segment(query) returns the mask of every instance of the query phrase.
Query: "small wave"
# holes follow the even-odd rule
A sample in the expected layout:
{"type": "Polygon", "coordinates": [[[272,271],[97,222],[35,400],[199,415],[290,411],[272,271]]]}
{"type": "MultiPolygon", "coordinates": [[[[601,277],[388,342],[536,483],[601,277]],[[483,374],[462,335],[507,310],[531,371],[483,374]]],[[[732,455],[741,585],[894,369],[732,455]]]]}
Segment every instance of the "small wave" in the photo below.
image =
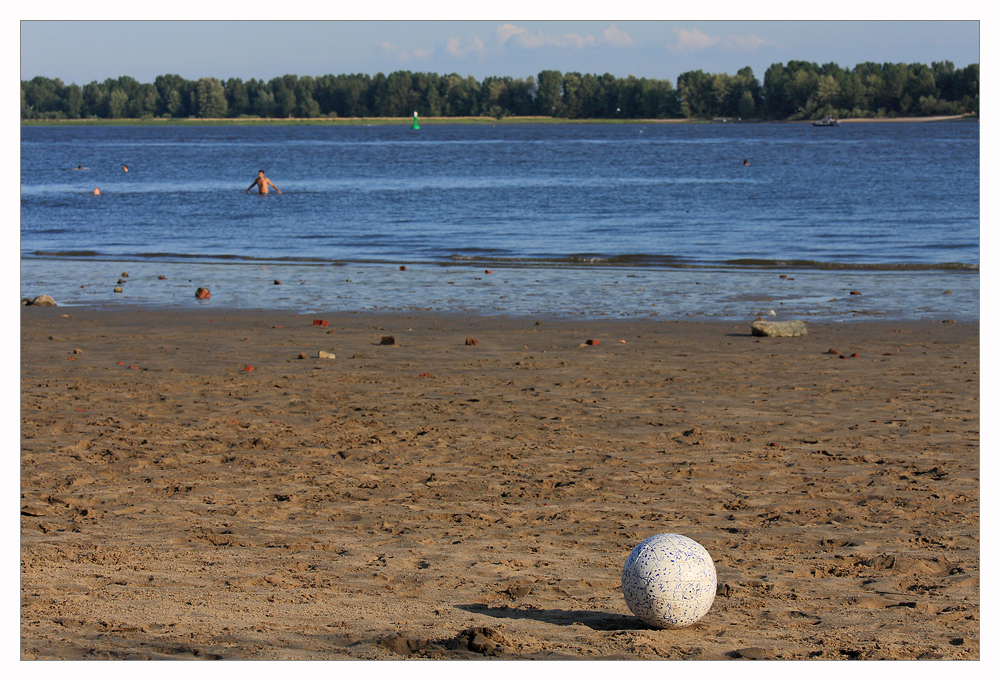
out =
{"type": "Polygon", "coordinates": [[[65,250],[63,251],[35,251],[31,254],[38,256],[47,257],[54,257],[58,258],[63,257],[94,257],[102,255],[102,254],[96,251],[88,250],[65,250]]]}
{"type": "Polygon", "coordinates": [[[185,261],[259,264],[264,263],[314,264],[345,264],[341,261],[311,257],[282,256],[262,257],[237,254],[198,254],[163,252],[121,253],[111,254],[88,250],[45,251],[37,250],[27,255],[42,258],[65,259],[77,259],[81,258],[106,261],[126,261],[130,260],[171,262],[172,261],[185,261]]]}
{"type": "Polygon", "coordinates": [[[477,255],[457,254],[451,256],[451,261],[480,265],[552,268],[581,267],[635,268],[640,269],[696,269],[700,270],[721,269],[770,270],[774,269],[828,271],[906,271],[910,272],[931,271],[979,272],[979,263],[869,263],[832,262],[798,259],[737,259],[717,261],[694,261],[677,256],[648,254],[624,254],[614,255],[592,254],[577,254],[564,256],[514,257],[497,257],[482,253],[477,255]]]}
{"type": "Polygon", "coordinates": [[[422,263],[432,265],[456,265],[550,269],[620,268],[626,269],[675,270],[758,270],[912,272],[958,272],[979,273],[979,263],[868,263],[834,262],[799,259],[736,259],[717,261],[695,261],[672,255],[644,254],[617,254],[585,253],[565,255],[534,255],[512,256],[502,249],[477,249],[476,252],[456,252],[446,255],[432,253],[425,257],[414,257],[414,253],[374,255],[370,257],[332,258],[286,255],[266,256],[226,253],[187,253],[169,252],[105,253],[93,250],[38,250],[26,253],[24,257],[118,261],[131,260],[170,262],[201,262],[205,263],[330,265],[422,263]]]}
{"type": "Polygon", "coordinates": [[[821,270],[897,271],[979,271],[979,264],[967,263],[866,263],[828,262],[811,260],[753,259],[737,259],[724,261],[724,265],[734,267],[752,269],[796,269],[821,270]]]}

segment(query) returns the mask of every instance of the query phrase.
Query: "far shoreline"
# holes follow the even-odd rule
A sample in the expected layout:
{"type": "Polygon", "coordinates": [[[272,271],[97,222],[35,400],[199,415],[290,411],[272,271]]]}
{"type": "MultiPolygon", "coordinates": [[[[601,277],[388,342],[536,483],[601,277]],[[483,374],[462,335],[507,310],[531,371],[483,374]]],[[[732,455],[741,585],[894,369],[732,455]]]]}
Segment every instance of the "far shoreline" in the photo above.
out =
{"type": "MultiPolygon", "coordinates": [[[[323,125],[412,125],[412,117],[362,117],[276,118],[242,117],[237,118],[165,118],[77,119],[21,119],[22,126],[208,126],[323,125]]],[[[756,119],[744,121],[730,118],[702,119],[595,119],[591,118],[573,119],[539,116],[511,117],[470,116],[466,117],[430,117],[418,118],[422,124],[459,124],[498,125],[537,124],[553,125],[572,124],[668,124],[690,125],[713,124],[812,124],[814,120],[770,120],[756,119]]],[[[964,121],[979,122],[978,113],[950,116],[858,118],[839,118],[840,124],[869,123],[919,123],[964,121]]]]}

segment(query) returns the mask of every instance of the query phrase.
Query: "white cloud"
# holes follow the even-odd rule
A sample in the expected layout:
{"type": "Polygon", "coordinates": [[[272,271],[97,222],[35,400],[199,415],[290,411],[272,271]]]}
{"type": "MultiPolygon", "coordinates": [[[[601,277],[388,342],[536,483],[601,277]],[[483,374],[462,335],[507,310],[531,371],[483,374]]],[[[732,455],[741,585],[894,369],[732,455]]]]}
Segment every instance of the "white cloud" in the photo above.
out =
{"type": "Polygon", "coordinates": [[[445,46],[445,51],[452,56],[460,58],[464,58],[470,55],[475,55],[482,58],[486,52],[486,46],[482,39],[474,35],[464,44],[458,36],[449,37],[445,46]]]}
{"type": "Polygon", "coordinates": [[[681,54],[691,53],[708,48],[720,42],[721,38],[710,36],[697,29],[688,30],[686,29],[677,29],[675,32],[677,36],[677,43],[667,46],[667,49],[674,53],[681,54]]]}
{"type": "Polygon", "coordinates": [[[601,42],[613,47],[627,47],[634,44],[633,39],[626,33],[617,28],[615,24],[613,24],[602,32],[601,42]]]}
{"type": "Polygon", "coordinates": [[[723,42],[723,46],[729,50],[745,52],[753,51],[762,46],[766,46],[775,47],[779,46],[778,42],[772,39],[762,37],[752,34],[741,36],[728,36],[723,42]]]}
{"type": "Polygon", "coordinates": [[[508,23],[504,23],[496,29],[497,41],[501,47],[510,44],[526,49],[534,49],[546,47],[554,47],[568,49],[579,49],[596,46],[600,44],[615,47],[626,47],[634,44],[633,38],[613,24],[605,29],[599,38],[591,34],[581,35],[575,33],[547,34],[540,31],[532,33],[522,26],[508,23]]]}
{"type": "Polygon", "coordinates": [[[527,33],[525,28],[505,23],[500,26],[496,29],[496,33],[499,44],[502,46],[511,38],[520,34],[527,33]]]}
{"type": "Polygon", "coordinates": [[[421,49],[405,50],[394,44],[387,42],[382,42],[379,46],[385,56],[399,62],[404,63],[416,60],[421,60],[429,58],[433,54],[433,50],[427,49],[421,49]]]}
{"type": "Polygon", "coordinates": [[[718,45],[724,49],[737,52],[751,52],[762,46],[768,46],[775,47],[780,45],[774,40],[753,34],[739,35],[730,35],[723,38],[709,35],[698,29],[678,29],[675,31],[677,39],[676,43],[668,45],[667,49],[676,54],[686,54],[709,48],[718,45]]]}

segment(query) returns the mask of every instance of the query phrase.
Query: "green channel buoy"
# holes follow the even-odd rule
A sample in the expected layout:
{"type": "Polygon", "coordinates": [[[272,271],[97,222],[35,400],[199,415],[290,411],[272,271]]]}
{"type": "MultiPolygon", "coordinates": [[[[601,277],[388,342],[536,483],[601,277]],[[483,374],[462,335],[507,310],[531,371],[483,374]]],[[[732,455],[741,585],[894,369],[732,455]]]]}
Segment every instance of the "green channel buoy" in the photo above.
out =
{"type": "Polygon", "coordinates": [[[418,123],[418,116],[417,112],[414,112],[413,117],[413,123],[411,129],[416,130],[420,129],[420,127],[418,123]]]}

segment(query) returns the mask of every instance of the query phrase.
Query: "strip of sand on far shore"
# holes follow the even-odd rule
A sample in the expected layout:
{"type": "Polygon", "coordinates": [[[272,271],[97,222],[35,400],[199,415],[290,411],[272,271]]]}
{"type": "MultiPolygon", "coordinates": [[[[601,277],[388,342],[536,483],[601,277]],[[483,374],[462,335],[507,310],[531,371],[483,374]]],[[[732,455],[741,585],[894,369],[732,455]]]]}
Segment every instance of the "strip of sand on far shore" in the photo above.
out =
{"type": "Polygon", "coordinates": [[[758,338],[743,323],[540,319],[393,313],[302,315],[279,312],[25,307],[21,313],[21,658],[26,659],[380,659],[979,659],[979,325],[923,322],[810,323],[804,338],[758,338]],[[622,597],[619,578],[626,555],[640,540],[663,531],[684,534],[703,544],[715,560],[719,589],[712,608],[699,623],[680,630],[653,630],[631,615],[622,597]]]}

